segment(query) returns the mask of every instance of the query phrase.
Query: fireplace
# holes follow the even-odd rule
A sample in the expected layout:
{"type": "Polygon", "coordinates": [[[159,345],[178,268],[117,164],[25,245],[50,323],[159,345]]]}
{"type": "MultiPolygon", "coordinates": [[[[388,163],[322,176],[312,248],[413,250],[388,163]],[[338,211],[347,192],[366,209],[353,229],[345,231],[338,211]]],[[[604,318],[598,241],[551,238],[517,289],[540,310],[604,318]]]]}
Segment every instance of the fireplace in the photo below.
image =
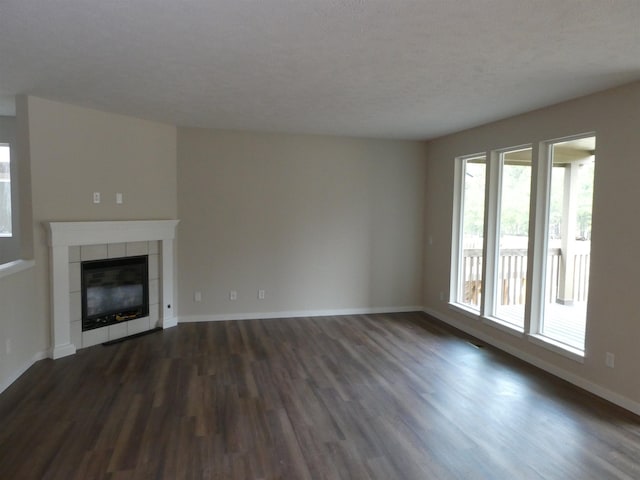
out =
{"type": "Polygon", "coordinates": [[[149,292],[148,255],[101,260],[85,261],[81,263],[82,331],[86,331],[144,317],[149,314],[149,292]]]}
{"type": "Polygon", "coordinates": [[[74,354],[78,348],[84,348],[131,335],[158,327],[167,328],[177,325],[174,304],[174,248],[173,241],[178,220],[131,220],[125,221],[71,222],[45,222],[49,234],[52,312],[51,319],[52,348],[49,355],[54,359],[74,354]],[[142,297],[148,297],[148,313],[144,316],[126,321],[122,319],[135,313],[137,302],[127,304],[124,309],[106,309],[103,315],[118,315],[121,319],[114,324],[82,330],[81,262],[100,261],[147,256],[148,294],[142,297]]]}

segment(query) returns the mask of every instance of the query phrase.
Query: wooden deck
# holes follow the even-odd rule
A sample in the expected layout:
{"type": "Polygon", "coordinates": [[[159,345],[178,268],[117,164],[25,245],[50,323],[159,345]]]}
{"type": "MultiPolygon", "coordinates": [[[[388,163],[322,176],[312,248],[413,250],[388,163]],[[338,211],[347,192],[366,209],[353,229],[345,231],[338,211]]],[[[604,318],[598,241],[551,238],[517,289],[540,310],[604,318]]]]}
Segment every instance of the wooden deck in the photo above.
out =
{"type": "MultiPolygon", "coordinates": [[[[589,282],[589,249],[587,244],[582,244],[582,250],[574,256],[575,266],[573,273],[573,297],[577,302],[573,305],[564,305],[554,302],[559,296],[559,283],[562,253],[560,248],[549,248],[547,260],[547,279],[544,288],[545,305],[544,320],[541,334],[553,340],[579,350],[584,350],[586,318],[586,304],[589,282]]],[[[496,300],[507,305],[499,305],[495,316],[499,319],[519,327],[524,327],[524,303],[526,295],[526,279],[527,249],[501,249],[500,253],[498,278],[499,292],[496,300]]],[[[465,249],[462,270],[464,304],[478,308],[481,302],[483,249],[465,249]]]]}
{"type": "MultiPolygon", "coordinates": [[[[557,303],[545,303],[544,321],[542,327],[542,334],[554,340],[580,350],[584,350],[586,319],[586,302],[579,302],[572,305],[564,305],[557,303]]],[[[518,326],[523,326],[524,312],[524,305],[503,305],[498,308],[497,317],[518,326]]]]}

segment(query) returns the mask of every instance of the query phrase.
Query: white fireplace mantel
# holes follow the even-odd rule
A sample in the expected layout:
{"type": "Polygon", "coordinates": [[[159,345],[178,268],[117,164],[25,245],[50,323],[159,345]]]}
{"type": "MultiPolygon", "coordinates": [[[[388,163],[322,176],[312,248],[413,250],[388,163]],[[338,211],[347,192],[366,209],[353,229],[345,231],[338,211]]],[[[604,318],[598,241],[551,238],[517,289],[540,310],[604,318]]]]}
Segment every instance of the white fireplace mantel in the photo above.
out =
{"type": "Polygon", "coordinates": [[[179,220],[144,220],[138,221],[59,222],[44,222],[49,234],[52,304],[52,344],[51,357],[55,359],[76,353],[76,347],[71,341],[70,309],[69,302],[69,247],[76,246],[145,241],[160,241],[162,266],[161,273],[161,328],[169,328],[177,324],[173,298],[174,256],[173,242],[175,237],[175,231],[179,220]]]}

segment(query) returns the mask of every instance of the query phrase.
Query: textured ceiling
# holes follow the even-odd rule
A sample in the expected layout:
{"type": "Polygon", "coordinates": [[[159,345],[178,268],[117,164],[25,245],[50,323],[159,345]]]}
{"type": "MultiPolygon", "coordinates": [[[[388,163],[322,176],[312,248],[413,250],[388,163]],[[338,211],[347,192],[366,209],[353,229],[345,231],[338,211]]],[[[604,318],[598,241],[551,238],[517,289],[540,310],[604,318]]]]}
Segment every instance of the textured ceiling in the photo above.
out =
{"type": "Polygon", "coordinates": [[[0,97],[27,94],[178,125],[247,130],[301,132],[375,137],[430,138],[640,79],[640,0],[261,0],[1,0],[0,5],[0,97]]]}

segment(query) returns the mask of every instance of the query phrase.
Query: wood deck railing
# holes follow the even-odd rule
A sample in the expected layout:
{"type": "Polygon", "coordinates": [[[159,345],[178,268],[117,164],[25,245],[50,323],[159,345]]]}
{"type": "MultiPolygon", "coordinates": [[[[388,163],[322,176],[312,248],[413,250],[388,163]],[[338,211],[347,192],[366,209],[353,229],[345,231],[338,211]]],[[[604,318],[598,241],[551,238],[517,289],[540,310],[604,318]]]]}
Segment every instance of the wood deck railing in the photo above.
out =
{"type": "MultiPolygon", "coordinates": [[[[527,249],[502,249],[498,264],[498,272],[500,291],[499,297],[501,305],[520,305],[525,303],[526,295],[527,260],[527,249]]],[[[480,305],[482,282],[482,249],[465,249],[463,257],[462,274],[464,289],[464,303],[476,306],[480,305]]],[[[562,267],[562,259],[561,248],[548,249],[545,293],[546,301],[551,304],[557,300],[559,291],[560,271],[562,267]]],[[[576,254],[571,275],[573,286],[573,301],[586,301],[587,297],[589,281],[589,254],[576,254]]]]}

